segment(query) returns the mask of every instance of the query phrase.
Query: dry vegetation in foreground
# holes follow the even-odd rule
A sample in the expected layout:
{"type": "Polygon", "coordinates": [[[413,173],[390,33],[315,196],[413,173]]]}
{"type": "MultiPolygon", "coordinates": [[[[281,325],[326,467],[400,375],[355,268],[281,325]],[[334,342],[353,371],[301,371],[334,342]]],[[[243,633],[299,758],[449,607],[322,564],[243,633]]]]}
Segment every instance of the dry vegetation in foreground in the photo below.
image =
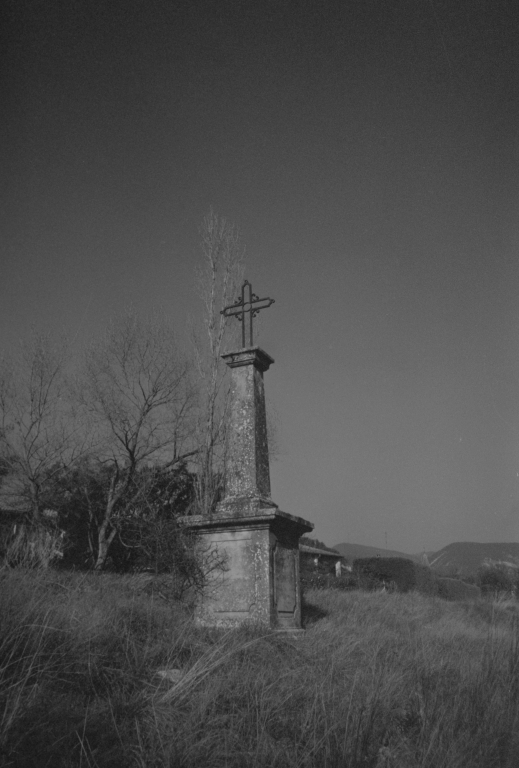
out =
{"type": "Polygon", "coordinates": [[[519,651],[516,603],[451,603],[413,593],[406,595],[323,590],[307,593],[308,632],[298,638],[274,634],[257,627],[226,632],[193,627],[186,607],[146,594],[138,577],[10,571],[0,571],[0,765],[24,768],[45,766],[190,768],[230,766],[388,768],[513,768],[519,764],[519,651]],[[166,681],[155,673],[166,668],[181,670],[174,681],[166,681]]]}

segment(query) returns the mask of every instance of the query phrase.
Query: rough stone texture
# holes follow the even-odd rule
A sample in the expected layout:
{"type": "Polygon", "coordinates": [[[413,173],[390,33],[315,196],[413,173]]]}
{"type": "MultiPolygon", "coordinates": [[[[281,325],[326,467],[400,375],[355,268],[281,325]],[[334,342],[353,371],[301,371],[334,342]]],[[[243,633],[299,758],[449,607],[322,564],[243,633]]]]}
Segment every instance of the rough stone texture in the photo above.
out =
{"type": "Polygon", "coordinates": [[[228,458],[226,467],[225,494],[212,517],[199,516],[185,519],[187,526],[198,534],[199,545],[204,552],[217,550],[224,560],[224,568],[211,574],[210,582],[196,608],[195,614],[198,622],[205,625],[237,625],[245,621],[260,622],[277,629],[298,630],[301,625],[301,602],[299,568],[299,537],[313,529],[313,524],[279,510],[271,498],[267,430],[263,374],[274,361],[258,346],[225,354],[223,358],[232,370],[231,389],[231,408],[228,437],[228,458]]]}
{"type": "Polygon", "coordinates": [[[219,515],[242,516],[247,514],[256,515],[265,508],[276,507],[271,498],[267,429],[263,374],[275,360],[258,347],[226,353],[223,358],[232,370],[231,379],[231,404],[229,424],[225,492],[225,497],[216,510],[219,515]]]}

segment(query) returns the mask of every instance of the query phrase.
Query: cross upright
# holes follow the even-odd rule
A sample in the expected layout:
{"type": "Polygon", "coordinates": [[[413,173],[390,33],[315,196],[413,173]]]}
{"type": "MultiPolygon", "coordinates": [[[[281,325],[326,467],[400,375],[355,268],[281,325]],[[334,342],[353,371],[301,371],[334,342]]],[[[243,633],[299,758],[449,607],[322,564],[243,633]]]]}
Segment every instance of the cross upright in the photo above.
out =
{"type": "Polygon", "coordinates": [[[252,287],[249,281],[245,280],[242,286],[241,293],[241,299],[238,299],[235,303],[224,308],[221,312],[225,317],[236,316],[242,325],[242,347],[246,349],[248,336],[248,346],[253,347],[253,318],[257,315],[260,310],[268,307],[275,302],[270,298],[260,298],[252,292],[252,287]]]}

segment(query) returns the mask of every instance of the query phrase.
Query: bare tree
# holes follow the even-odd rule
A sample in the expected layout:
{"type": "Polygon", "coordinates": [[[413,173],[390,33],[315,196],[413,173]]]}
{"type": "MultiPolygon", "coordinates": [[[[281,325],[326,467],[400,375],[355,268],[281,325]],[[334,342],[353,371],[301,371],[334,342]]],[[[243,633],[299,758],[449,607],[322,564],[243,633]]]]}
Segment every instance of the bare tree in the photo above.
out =
{"type": "Polygon", "coordinates": [[[160,463],[165,471],[196,452],[194,445],[194,391],[190,378],[190,367],[175,345],[171,331],[164,319],[156,317],[144,322],[131,311],[122,318],[113,321],[103,339],[88,349],[84,370],[77,389],[79,400],[90,422],[90,431],[95,437],[91,461],[99,465],[97,476],[103,479],[101,503],[96,505],[95,532],[97,554],[94,568],[101,569],[105,565],[113,539],[124,529],[124,522],[138,508],[146,494],[145,467],[160,463]]]}
{"type": "Polygon", "coordinates": [[[198,290],[204,306],[204,334],[194,334],[194,345],[197,369],[200,381],[198,433],[199,443],[199,452],[197,456],[197,479],[196,490],[199,512],[206,514],[212,511],[217,500],[223,474],[225,443],[225,418],[227,402],[227,370],[221,359],[225,342],[232,343],[232,331],[221,311],[227,305],[234,302],[243,274],[243,259],[244,251],[239,230],[211,210],[204,220],[200,230],[204,263],[198,274],[198,290]]]}
{"type": "Polygon", "coordinates": [[[4,476],[2,486],[2,497],[7,505],[28,512],[32,523],[41,523],[44,508],[50,504],[50,492],[56,476],[75,461],[81,454],[83,447],[79,440],[65,380],[66,348],[64,344],[53,345],[46,336],[34,334],[27,343],[22,343],[17,353],[3,358],[0,364],[0,452],[4,476]]]}

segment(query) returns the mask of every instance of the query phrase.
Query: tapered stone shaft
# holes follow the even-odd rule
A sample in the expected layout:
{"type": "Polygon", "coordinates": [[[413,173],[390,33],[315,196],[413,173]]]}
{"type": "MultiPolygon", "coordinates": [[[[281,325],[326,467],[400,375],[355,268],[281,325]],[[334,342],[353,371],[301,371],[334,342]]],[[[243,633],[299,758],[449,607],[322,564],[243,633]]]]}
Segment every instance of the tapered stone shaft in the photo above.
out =
{"type": "Polygon", "coordinates": [[[225,354],[223,358],[231,370],[231,404],[227,438],[227,451],[225,481],[225,496],[217,508],[217,514],[235,516],[258,514],[262,509],[276,507],[271,498],[268,443],[263,374],[274,361],[270,356],[258,347],[255,347],[225,354]]]}

